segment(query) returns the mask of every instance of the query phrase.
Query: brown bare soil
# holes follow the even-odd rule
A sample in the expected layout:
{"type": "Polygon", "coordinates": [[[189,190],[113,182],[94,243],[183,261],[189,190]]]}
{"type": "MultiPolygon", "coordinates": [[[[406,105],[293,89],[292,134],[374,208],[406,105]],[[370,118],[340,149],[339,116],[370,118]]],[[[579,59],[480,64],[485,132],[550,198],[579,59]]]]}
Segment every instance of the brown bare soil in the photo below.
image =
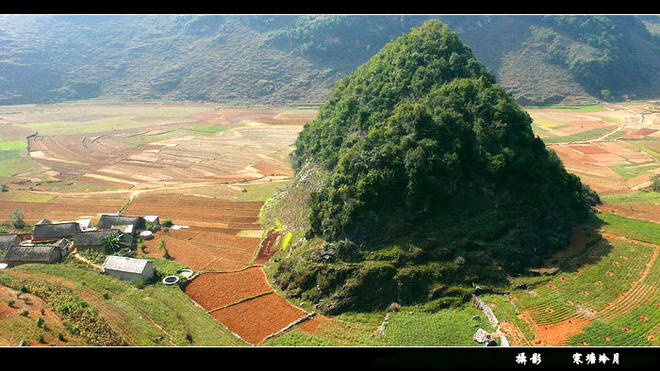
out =
{"type": "MultiPolygon", "coordinates": [[[[535,346],[560,346],[566,344],[571,337],[582,332],[583,328],[589,325],[591,321],[581,318],[575,317],[558,323],[539,326],[535,324],[531,326],[536,336],[536,338],[531,341],[531,344],[535,346]]],[[[529,318],[529,312],[525,311],[522,315],[523,318],[529,318]]]]}
{"type": "Polygon", "coordinates": [[[266,262],[278,251],[273,245],[276,239],[281,235],[273,230],[269,230],[266,238],[263,242],[257,258],[255,260],[255,264],[262,264],[266,262]]]}
{"type": "Polygon", "coordinates": [[[241,268],[247,266],[250,262],[253,256],[250,252],[246,252],[242,250],[226,248],[219,248],[195,243],[170,237],[166,235],[160,235],[159,237],[145,242],[147,256],[157,256],[162,257],[165,252],[158,249],[157,247],[160,240],[165,241],[165,248],[172,259],[186,265],[195,270],[201,270],[208,269],[209,264],[214,263],[214,268],[220,265],[217,261],[223,261],[227,263],[223,267],[241,268]]]}
{"type": "Polygon", "coordinates": [[[0,217],[5,218],[15,209],[21,209],[27,222],[33,224],[44,218],[50,219],[54,221],[59,221],[76,220],[82,217],[93,217],[102,213],[112,213],[116,212],[120,209],[123,202],[113,202],[113,200],[109,200],[100,204],[87,200],[83,201],[81,200],[71,199],[72,203],[67,203],[68,199],[62,199],[56,201],[52,200],[48,202],[0,202],[0,217]]]}
{"type": "Polygon", "coordinates": [[[34,160],[57,171],[67,174],[79,174],[87,170],[91,170],[121,161],[123,157],[137,152],[137,150],[111,139],[106,140],[101,136],[94,137],[82,136],[33,136],[28,138],[28,148],[34,160]]]}
{"type": "Polygon", "coordinates": [[[232,331],[248,342],[255,344],[262,342],[268,336],[281,330],[291,323],[304,317],[306,312],[293,306],[281,297],[272,293],[252,299],[212,312],[211,315],[223,323],[232,331]]]}
{"type": "Polygon", "coordinates": [[[660,223],[660,207],[657,205],[629,204],[604,204],[597,207],[601,211],[621,215],[626,217],[650,221],[660,223]]]}
{"type": "Polygon", "coordinates": [[[636,148],[633,144],[623,141],[603,141],[599,142],[574,144],[551,144],[547,146],[554,150],[562,160],[567,170],[580,176],[583,181],[600,194],[617,194],[631,192],[647,185],[651,172],[646,173],[642,176],[627,180],[609,167],[616,165],[633,165],[641,163],[651,163],[655,161],[651,155],[636,148]]]}
{"type": "Polygon", "coordinates": [[[511,323],[507,322],[501,322],[500,327],[501,331],[507,336],[507,338],[512,346],[529,346],[530,344],[529,340],[525,336],[524,334],[518,327],[511,323]]]}
{"type": "Polygon", "coordinates": [[[210,311],[238,302],[257,295],[272,291],[261,269],[255,267],[236,272],[220,273],[203,273],[186,286],[185,292],[194,300],[207,310],[210,311]]]}

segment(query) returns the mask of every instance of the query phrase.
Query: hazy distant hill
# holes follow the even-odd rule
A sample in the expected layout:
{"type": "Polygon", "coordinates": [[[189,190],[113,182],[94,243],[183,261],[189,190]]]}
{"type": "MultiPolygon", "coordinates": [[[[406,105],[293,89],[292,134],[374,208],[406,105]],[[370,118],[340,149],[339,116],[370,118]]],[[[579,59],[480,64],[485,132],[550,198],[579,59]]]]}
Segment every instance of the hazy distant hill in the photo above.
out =
{"type": "MultiPolygon", "coordinates": [[[[355,69],[390,40],[431,18],[438,18],[449,25],[486,65],[493,70],[496,77],[521,103],[555,103],[567,98],[572,101],[599,98],[603,89],[614,95],[632,94],[644,96],[657,96],[659,92],[660,50],[658,37],[651,34],[639,18],[631,17],[456,16],[64,16],[28,16],[2,15],[0,19],[0,104],[54,102],[98,97],[131,100],[156,99],[206,101],[234,104],[279,104],[291,102],[319,102],[326,98],[334,83],[355,69]]],[[[647,27],[654,24],[653,17],[644,19],[647,27]]]]}

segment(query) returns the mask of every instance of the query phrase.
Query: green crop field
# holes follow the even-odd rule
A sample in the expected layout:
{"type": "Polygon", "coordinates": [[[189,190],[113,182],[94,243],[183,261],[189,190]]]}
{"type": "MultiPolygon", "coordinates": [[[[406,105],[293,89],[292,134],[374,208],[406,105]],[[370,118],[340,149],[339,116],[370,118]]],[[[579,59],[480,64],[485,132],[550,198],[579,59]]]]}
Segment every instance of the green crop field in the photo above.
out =
{"type": "Polygon", "coordinates": [[[255,184],[245,185],[239,186],[246,191],[238,193],[230,198],[235,201],[245,202],[262,201],[272,196],[280,190],[287,186],[291,181],[283,181],[279,182],[271,182],[255,184]]]}
{"type": "Polygon", "coordinates": [[[650,191],[647,192],[641,191],[637,192],[629,193],[622,194],[610,195],[601,196],[601,200],[606,203],[619,204],[624,204],[628,203],[633,204],[641,204],[660,205],[660,192],[656,192],[650,191]]]}
{"type": "Polygon", "coordinates": [[[637,239],[642,241],[646,241],[660,246],[660,228],[658,228],[658,223],[633,219],[607,213],[600,213],[596,216],[603,224],[601,227],[605,232],[619,235],[633,239],[637,239]]]}
{"type": "Polygon", "coordinates": [[[570,135],[549,137],[543,138],[544,142],[549,144],[556,143],[565,143],[569,142],[582,141],[594,139],[606,134],[612,130],[605,128],[594,128],[596,129],[586,130],[586,131],[570,135]]]}
{"type": "Polygon", "coordinates": [[[644,270],[645,264],[649,262],[653,249],[647,246],[612,240],[602,242],[590,248],[587,256],[581,262],[589,264],[577,270],[571,271],[563,271],[545,282],[540,282],[534,289],[537,295],[532,295],[525,290],[514,290],[511,294],[517,297],[521,306],[525,308],[539,308],[532,314],[537,324],[550,324],[560,322],[575,316],[580,307],[596,310],[602,309],[606,304],[615,300],[619,294],[631,288],[631,282],[636,281],[644,270]],[[608,276],[606,272],[612,272],[613,276],[608,276]],[[569,300],[574,304],[567,304],[569,300]],[[552,308],[552,312],[545,311],[552,308]]]}
{"type": "Polygon", "coordinates": [[[583,333],[577,335],[572,338],[567,345],[572,346],[580,345],[584,342],[591,346],[660,346],[660,326],[657,319],[657,307],[656,303],[649,304],[638,306],[627,314],[608,321],[596,320],[590,325],[583,329],[583,333]]]}
{"type": "Polygon", "coordinates": [[[39,165],[30,158],[31,157],[24,156],[23,157],[11,158],[4,159],[0,158],[0,178],[9,178],[16,174],[28,171],[34,167],[39,165]]]}
{"type": "Polygon", "coordinates": [[[518,327],[529,341],[535,338],[532,328],[517,316],[523,311],[527,311],[537,326],[554,324],[576,318],[588,319],[589,323],[579,334],[573,336],[566,345],[579,345],[584,343],[603,346],[658,345],[657,334],[660,329],[660,319],[657,315],[657,306],[660,301],[660,269],[657,263],[658,247],[641,241],[647,241],[654,244],[660,243],[660,230],[655,223],[626,218],[611,214],[597,214],[597,224],[607,233],[622,237],[601,239],[562,263],[561,268],[557,274],[535,277],[520,277],[513,281],[516,286],[525,283],[530,287],[523,289],[512,289],[510,296],[516,299],[515,304],[497,295],[487,295],[482,298],[487,302],[496,304],[494,311],[501,320],[512,323],[518,327]]]}
{"type": "Polygon", "coordinates": [[[332,318],[336,321],[314,334],[307,333],[297,329],[291,331],[269,341],[267,345],[276,346],[425,346],[480,346],[472,338],[478,327],[490,332],[495,330],[486,319],[482,311],[467,304],[461,307],[431,311],[423,311],[416,307],[403,307],[397,312],[391,314],[384,329],[384,335],[378,332],[385,315],[383,312],[369,313],[346,313],[332,318]],[[478,316],[478,320],[473,320],[473,316],[478,316]]]}
{"type": "Polygon", "coordinates": [[[0,141],[0,151],[9,151],[20,150],[24,148],[26,148],[26,142],[23,140],[18,140],[16,141],[0,141]]]}
{"type": "Polygon", "coordinates": [[[199,125],[197,126],[191,127],[190,129],[194,131],[206,133],[217,133],[221,131],[227,130],[231,128],[230,126],[208,125],[199,125]]]}
{"type": "Polygon", "coordinates": [[[610,166],[610,168],[627,180],[644,174],[652,170],[660,169],[660,165],[654,162],[650,164],[621,165],[610,166]]]}
{"type": "Polygon", "coordinates": [[[127,118],[112,118],[114,119],[87,121],[64,121],[42,122],[35,122],[18,125],[17,126],[28,129],[34,132],[38,132],[40,136],[61,136],[113,132],[111,131],[130,129],[153,126],[153,123],[146,123],[127,118]]]}

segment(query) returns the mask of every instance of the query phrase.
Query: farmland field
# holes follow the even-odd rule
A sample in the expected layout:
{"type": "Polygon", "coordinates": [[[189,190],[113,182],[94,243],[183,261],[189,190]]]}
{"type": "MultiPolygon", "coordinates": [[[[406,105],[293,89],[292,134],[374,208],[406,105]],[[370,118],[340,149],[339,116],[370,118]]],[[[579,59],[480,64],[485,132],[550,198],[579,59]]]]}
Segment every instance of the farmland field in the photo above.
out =
{"type": "MultiPolygon", "coordinates": [[[[67,263],[56,267],[25,266],[7,271],[4,275],[55,280],[70,287],[100,312],[128,343],[136,345],[242,345],[246,340],[256,343],[287,325],[287,317],[266,309],[275,305],[295,320],[307,314],[277,296],[251,298],[253,289],[272,292],[259,264],[254,264],[263,232],[257,218],[263,201],[287,184],[292,173],[287,160],[293,142],[303,123],[314,117],[316,110],[291,107],[254,109],[224,108],[200,104],[102,104],[83,103],[1,107],[0,114],[2,137],[0,144],[0,183],[6,185],[6,192],[0,193],[0,218],[4,223],[13,209],[22,209],[26,222],[33,224],[44,218],[60,221],[90,218],[94,220],[102,213],[122,212],[128,215],[156,214],[185,228],[159,232],[139,253],[145,258],[161,259],[166,251],[174,262],[204,273],[191,283],[192,298],[208,297],[207,286],[197,283],[227,272],[229,280],[238,291],[231,292],[238,305],[207,313],[182,291],[175,288],[148,285],[143,298],[129,285],[117,283],[110,277],[91,278],[97,273],[81,272],[67,263]],[[259,287],[251,287],[244,279],[232,280],[233,275],[254,274],[260,277],[259,287]],[[250,311],[253,322],[264,324],[258,328],[243,328],[244,310],[250,311]],[[108,300],[98,299],[111,285],[116,285],[108,300]],[[143,317],[131,313],[131,308],[144,306],[143,317]],[[211,333],[200,330],[211,321],[211,333]],[[88,281],[84,288],[74,283],[83,280],[88,281]],[[172,311],[168,314],[162,313],[165,307],[172,311]]],[[[224,286],[210,284],[209,291],[228,294],[224,286]]],[[[18,326],[24,318],[4,310],[10,314],[18,326]]],[[[8,338],[7,343],[19,340],[8,338]]]]}
{"type": "MultiPolygon", "coordinates": [[[[491,325],[480,310],[468,304],[443,310],[404,305],[398,312],[350,313],[329,317],[316,313],[310,304],[286,299],[270,282],[262,266],[272,254],[270,245],[262,250],[262,239],[285,240],[263,230],[258,217],[264,201],[291,182],[292,173],[287,157],[303,124],[315,117],[316,109],[278,108],[225,108],[201,104],[118,104],[80,103],[0,107],[0,184],[6,185],[6,192],[0,192],[0,221],[5,223],[13,209],[21,209],[30,225],[44,218],[61,221],[97,217],[102,213],[121,212],[128,215],[160,215],[161,221],[168,219],[181,228],[160,231],[138,252],[141,257],[162,260],[167,253],[172,263],[193,269],[197,276],[182,290],[156,284],[140,289],[71,263],[49,266],[27,265],[0,271],[0,282],[15,285],[21,280],[53,283],[67,288],[98,311],[112,328],[131,345],[368,345],[479,345],[471,339],[478,327],[507,337],[511,345],[658,345],[658,250],[659,194],[648,190],[653,175],[660,174],[660,135],[656,102],[631,102],[580,107],[560,106],[528,108],[535,132],[556,152],[569,170],[598,192],[604,202],[596,219],[574,236],[572,245],[549,260],[539,276],[512,279],[509,295],[486,294],[481,297],[500,319],[499,327],[491,325]]],[[[46,343],[63,344],[55,335],[66,332],[63,319],[36,296],[27,294],[53,331],[50,335],[36,325],[36,314],[20,315],[23,301],[14,299],[14,308],[5,304],[17,289],[0,285],[1,344],[12,345],[22,340],[38,346],[42,334],[46,343]],[[27,335],[20,338],[11,334],[13,330],[27,335]]],[[[66,334],[66,345],[88,344],[84,338],[66,334]]]]}

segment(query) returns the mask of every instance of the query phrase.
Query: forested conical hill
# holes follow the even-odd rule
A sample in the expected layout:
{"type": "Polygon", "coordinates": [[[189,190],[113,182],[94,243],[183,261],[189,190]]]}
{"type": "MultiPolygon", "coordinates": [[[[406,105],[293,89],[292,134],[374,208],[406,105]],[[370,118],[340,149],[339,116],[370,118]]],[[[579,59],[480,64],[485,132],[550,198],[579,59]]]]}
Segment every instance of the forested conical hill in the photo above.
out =
{"type": "Polygon", "coordinates": [[[438,21],[430,21],[390,43],[352,74],[337,84],[315,120],[305,126],[298,139],[292,160],[299,178],[285,192],[278,194],[264,215],[278,215],[277,224],[294,242],[278,255],[274,278],[290,296],[317,303],[319,309],[328,313],[382,307],[394,301],[405,302],[429,301],[447,304],[448,296],[460,301],[475,283],[499,285],[508,273],[522,271],[556,249],[566,246],[571,229],[588,217],[595,194],[584,188],[578,177],[566,172],[556,154],[549,152],[531,130],[531,119],[495,81],[494,77],[447,26],[438,21]],[[292,214],[306,214],[307,222],[303,229],[292,214]],[[290,212],[297,205],[305,211],[290,212]]]}

